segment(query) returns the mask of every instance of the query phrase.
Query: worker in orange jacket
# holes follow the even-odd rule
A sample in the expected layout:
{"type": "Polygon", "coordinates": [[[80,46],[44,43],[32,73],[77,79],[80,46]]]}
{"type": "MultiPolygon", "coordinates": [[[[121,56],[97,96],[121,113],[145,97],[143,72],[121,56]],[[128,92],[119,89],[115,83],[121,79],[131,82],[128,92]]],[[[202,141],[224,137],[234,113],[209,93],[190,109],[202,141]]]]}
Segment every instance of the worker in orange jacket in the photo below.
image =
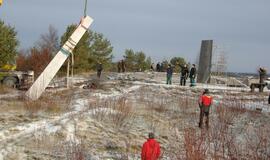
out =
{"type": "Polygon", "coordinates": [[[154,133],[149,133],[148,137],[149,137],[147,141],[143,144],[141,155],[141,160],[158,160],[160,156],[160,146],[158,142],[154,139],[154,133]]]}
{"type": "Polygon", "coordinates": [[[199,100],[200,114],[199,127],[202,128],[202,127],[204,116],[206,117],[206,121],[205,123],[208,130],[209,127],[209,114],[210,108],[212,104],[213,99],[212,96],[209,95],[209,90],[207,89],[205,89],[202,95],[201,95],[199,100]]]}

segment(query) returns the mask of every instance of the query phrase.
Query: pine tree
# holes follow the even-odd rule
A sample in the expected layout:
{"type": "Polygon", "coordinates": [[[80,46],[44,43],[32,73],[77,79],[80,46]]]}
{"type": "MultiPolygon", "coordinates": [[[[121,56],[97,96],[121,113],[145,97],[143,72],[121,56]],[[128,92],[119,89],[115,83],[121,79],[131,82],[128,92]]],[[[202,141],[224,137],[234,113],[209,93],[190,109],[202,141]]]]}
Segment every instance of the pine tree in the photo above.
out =
{"type": "Polygon", "coordinates": [[[15,63],[15,58],[17,54],[17,50],[19,43],[16,36],[17,34],[14,27],[9,26],[5,25],[3,21],[0,20],[0,66],[7,64],[15,63]]]}

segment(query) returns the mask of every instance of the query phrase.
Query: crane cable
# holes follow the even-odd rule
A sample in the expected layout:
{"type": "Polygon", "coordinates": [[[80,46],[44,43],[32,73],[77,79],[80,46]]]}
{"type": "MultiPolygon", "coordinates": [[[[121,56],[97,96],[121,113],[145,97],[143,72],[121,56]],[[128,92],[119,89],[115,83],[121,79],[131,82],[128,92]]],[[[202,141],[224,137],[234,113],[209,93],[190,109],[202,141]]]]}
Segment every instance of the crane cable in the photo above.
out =
{"type": "MultiPolygon", "coordinates": [[[[88,0],[85,0],[84,13],[84,17],[88,16],[87,15],[86,13],[87,11],[87,4],[88,0]]],[[[0,1],[1,1],[2,0],[0,0],[0,1]]]]}

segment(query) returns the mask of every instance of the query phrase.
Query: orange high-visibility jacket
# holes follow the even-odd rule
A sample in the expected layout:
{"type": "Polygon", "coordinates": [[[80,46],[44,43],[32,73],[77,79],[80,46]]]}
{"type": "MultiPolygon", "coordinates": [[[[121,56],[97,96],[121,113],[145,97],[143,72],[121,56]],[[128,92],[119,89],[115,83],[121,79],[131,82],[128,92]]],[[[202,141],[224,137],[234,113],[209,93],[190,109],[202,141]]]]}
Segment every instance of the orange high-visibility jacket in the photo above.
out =
{"type": "Polygon", "coordinates": [[[202,95],[200,98],[200,104],[206,106],[210,106],[212,104],[212,100],[213,100],[212,96],[206,95],[202,95]]]}

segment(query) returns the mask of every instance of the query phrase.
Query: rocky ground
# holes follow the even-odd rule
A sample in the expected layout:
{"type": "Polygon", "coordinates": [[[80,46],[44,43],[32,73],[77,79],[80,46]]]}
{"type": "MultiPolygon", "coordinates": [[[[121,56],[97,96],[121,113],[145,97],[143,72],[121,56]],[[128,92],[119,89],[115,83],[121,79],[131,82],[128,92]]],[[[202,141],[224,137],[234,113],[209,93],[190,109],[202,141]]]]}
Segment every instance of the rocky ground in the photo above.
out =
{"type": "Polygon", "coordinates": [[[73,88],[67,89],[61,87],[48,89],[38,101],[28,101],[24,99],[24,92],[10,89],[0,89],[0,159],[60,159],[75,160],[87,159],[91,160],[122,159],[140,159],[141,146],[146,139],[149,132],[154,132],[162,148],[162,159],[174,160],[179,159],[270,159],[269,115],[270,107],[266,102],[268,93],[250,93],[248,88],[235,88],[218,85],[207,85],[199,84],[194,88],[179,86],[179,75],[174,75],[173,85],[165,85],[165,73],[127,73],[123,74],[111,73],[106,73],[100,81],[95,80],[95,76],[89,77],[76,77],[72,80],[76,83],[73,88]],[[210,129],[198,129],[199,109],[197,103],[198,98],[204,88],[209,88],[215,100],[211,110],[210,121],[210,129]],[[92,83],[96,83],[95,87],[85,87],[92,83]]]}

